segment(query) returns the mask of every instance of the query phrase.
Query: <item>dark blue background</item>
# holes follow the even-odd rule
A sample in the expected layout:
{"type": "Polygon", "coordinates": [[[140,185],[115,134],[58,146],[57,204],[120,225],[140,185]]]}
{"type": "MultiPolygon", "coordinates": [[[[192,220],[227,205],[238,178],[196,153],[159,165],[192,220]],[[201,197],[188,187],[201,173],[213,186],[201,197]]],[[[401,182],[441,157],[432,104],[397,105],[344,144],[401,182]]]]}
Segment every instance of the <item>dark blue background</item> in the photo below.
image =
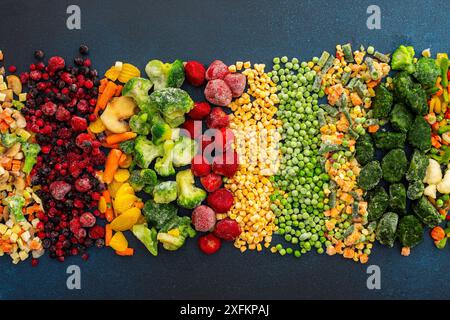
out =
{"type": "MultiPolygon", "coordinates": [[[[7,64],[16,64],[21,71],[31,62],[34,49],[44,49],[48,56],[56,54],[69,58],[76,54],[79,44],[84,43],[89,45],[94,66],[103,72],[117,60],[133,63],[143,68],[149,59],[196,59],[206,64],[215,59],[223,59],[227,64],[239,60],[270,64],[272,57],[285,55],[308,59],[324,50],[333,51],[336,44],[350,42],[356,45],[372,45],[382,52],[390,52],[401,44],[415,45],[418,53],[429,46],[434,54],[439,51],[449,52],[450,1],[366,1],[311,1],[266,1],[211,1],[87,0],[83,1],[39,0],[1,0],[0,47],[4,52],[7,64]],[[66,28],[66,9],[69,4],[79,4],[82,14],[82,30],[71,31],[66,28]],[[366,26],[366,9],[372,3],[381,7],[382,30],[368,30],[366,26]]],[[[310,298],[450,298],[449,274],[450,248],[438,252],[427,235],[425,242],[413,250],[410,258],[400,257],[399,248],[389,249],[376,246],[368,262],[381,267],[381,290],[370,291],[366,287],[366,267],[336,256],[332,257],[312,253],[299,259],[255,252],[241,254],[231,245],[225,245],[218,254],[207,258],[197,249],[196,242],[192,240],[178,252],[170,253],[162,250],[156,258],[147,253],[142,245],[132,242],[137,249],[134,257],[124,258],[116,256],[112,250],[91,250],[91,258],[85,263],[79,258],[72,258],[62,264],[44,257],[37,268],[32,268],[28,261],[14,267],[7,256],[0,259],[0,299],[44,298],[61,299],[103,298],[126,299],[137,298],[196,299],[287,299],[310,298]],[[70,291],[66,287],[66,268],[71,264],[80,265],[82,274],[82,289],[70,291]]]]}

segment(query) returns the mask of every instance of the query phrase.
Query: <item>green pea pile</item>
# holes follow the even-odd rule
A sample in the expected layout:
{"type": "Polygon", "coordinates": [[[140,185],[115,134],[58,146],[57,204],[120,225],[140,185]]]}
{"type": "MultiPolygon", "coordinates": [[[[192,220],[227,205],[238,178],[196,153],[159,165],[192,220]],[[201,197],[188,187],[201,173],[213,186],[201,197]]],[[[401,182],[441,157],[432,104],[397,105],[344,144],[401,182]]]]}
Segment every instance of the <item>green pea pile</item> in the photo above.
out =
{"type": "Polygon", "coordinates": [[[325,95],[321,89],[315,91],[312,87],[317,73],[313,69],[319,59],[315,57],[311,62],[301,62],[296,58],[289,59],[285,56],[281,58],[273,58],[273,69],[269,74],[273,82],[277,84],[279,103],[277,116],[283,123],[280,133],[282,138],[280,148],[282,155],[279,172],[273,179],[276,190],[271,197],[271,208],[277,216],[275,222],[278,227],[277,233],[283,237],[287,244],[277,244],[274,250],[282,255],[294,254],[297,258],[315,248],[318,253],[324,253],[323,245],[328,243],[325,237],[325,219],[323,212],[329,208],[324,192],[324,188],[329,188],[329,177],[321,165],[321,157],[318,152],[321,144],[320,126],[318,116],[319,106],[317,100],[325,95]]]}

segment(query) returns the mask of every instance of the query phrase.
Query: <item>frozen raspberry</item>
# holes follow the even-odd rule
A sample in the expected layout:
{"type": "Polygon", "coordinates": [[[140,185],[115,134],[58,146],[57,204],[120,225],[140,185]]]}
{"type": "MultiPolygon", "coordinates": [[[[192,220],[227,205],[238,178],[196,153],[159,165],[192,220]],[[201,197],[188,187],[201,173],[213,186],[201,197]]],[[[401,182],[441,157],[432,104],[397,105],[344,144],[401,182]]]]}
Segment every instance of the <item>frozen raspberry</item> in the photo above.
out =
{"type": "Polygon", "coordinates": [[[51,57],[48,62],[48,68],[50,72],[55,72],[65,67],[65,61],[62,57],[56,56],[52,57],[51,57]]]}
{"type": "Polygon", "coordinates": [[[56,113],[57,107],[53,102],[49,101],[47,102],[41,106],[41,109],[44,114],[48,116],[52,116],[56,113]]]}
{"type": "Polygon", "coordinates": [[[71,120],[71,126],[74,131],[79,131],[77,132],[84,131],[88,128],[86,127],[88,127],[86,119],[77,116],[73,116],[71,120]]]}
{"type": "Polygon", "coordinates": [[[52,195],[56,200],[60,200],[64,199],[65,195],[71,190],[71,185],[63,181],[54,181],[54,182],[50,184],[50,192],[52,195]]]}
{"type": "Polygon", "coordinates": [[[219,189],[208,195],[207,200],[208,205],[217,213],[225,213],[229,211],[233,205],[234,201],[232,193],[226,189],[222,188],[223,189],[219,189]]]}
{"type": "Polygon", "coordinates": [[[89,237],[92,239],[97,239],[104,238],[105,234],[105,230],[104,227],[98,225],[94,225],[89,231],[89,237]]]}
{"type": "Polygon", "coordinates": [[[56,119],[59,121],[66,121],[70,120],[71,116],[70,112],[66,109],[64,107],[60,106],[58,108],[56,112],[56,119]]]}
{"type": "Polygon", "coordinates": [[[219,189],[222,185],[222,177],[214,173],[211,173],[207,175],[200,178],[200,181],[205,190],[210,193],[215,191],[219,189]]]}
{"type": "Polygon", "coordinates": [[[77,191],[84,193],[89,191],[92,187],[92,185],[89,179],[87,178],[80,178],[75,181],[75,187],[77,191]]]}
{"type": "Polygon", "coordinates": [[[217,108],[213,108],[206,121],[207,127],[211,129],[211,128],[218,129],[229,126],[229,116],[224,112],[222,108],[216,107],[217,108]]]}
{"type": "Polygon", "coordinates": [[[214,230],[214,234],[219,238],[226,241],[234,241],[241,234],[241,230],[238,223],[234,220],[232,220],[228,218],[222,220],[217,223],[214,230]]]}
{"type": "Polygon", "coordinates": [[[219,60],[214,60],[210,65],[206,71],[206,78],[208,81],[218,79],[223,79],[229,72],[228,66],[221,61],[219,60]]]}
{"type": "Polygon", "coordinates": [[[206,102],[197,102],[194,104],[194,108],[188,113],[188,115],[191,119],[198,120],[202,120],[208,116],[211,110],[211,106],[206,102]]]}
{"type": "Polygon", "coordinates": [[[90,107],[88,103],[84,98],[77,103],[77,108],[80,113],[84,114],[89,112],[90,111],[90,107]]]}
{"type": "Polygon", "coordinates": [[[205,81],[205,67],[200,62],[194,61],[190,61],[185,64],[185,71],[186,77],[189,83],[194,86],[198,87],[202,85],[205,81]]]}
{"type": "Polygon", "coordinates": [[[94,226],[96,222],[96,218],[95,217],[92,213],[88,212],[84,212],[80,217],[80,223],[82,227],[89,228],[94,226]]]}
{"type": "Polygon", "coordinates": [[[210,164],[206,159],[206,158],[201,155],[198,155],[193,158],[192,163],[191,169],[194,175],[198,177],[204,176],[210,173],[211,169],[211,165],[210,164]]]}

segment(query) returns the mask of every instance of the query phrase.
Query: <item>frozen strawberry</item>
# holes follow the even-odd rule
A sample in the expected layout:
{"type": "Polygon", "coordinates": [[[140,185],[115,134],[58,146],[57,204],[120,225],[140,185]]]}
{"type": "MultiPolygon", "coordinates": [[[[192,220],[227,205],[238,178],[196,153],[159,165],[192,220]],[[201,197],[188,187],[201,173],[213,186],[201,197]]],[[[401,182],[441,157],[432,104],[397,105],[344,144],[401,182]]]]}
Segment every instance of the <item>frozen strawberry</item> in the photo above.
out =
{"type": "Polygon", "coordinates": [[[214,142],[216,152],[218,152],[222,153],[231,148],[235,138],[234,134],[232,130],[224,127],[224,128],[219,129],[221,130],[216,134],[214,142]]]}
{"type": "Polygon", "coordinates": [[[208,81],[218,79],[223,79],[226,75],[230,73],[227,65],[221,61],[219,60],[214,60],[210,65],[206,71],[206,78],[208,81]]]}
{"type": "Polygon", "coordinates": [[[206,99],[211,103],[220,106],[226,106],[230,104],[232,100],[232,91],[224,81],[219,79],[209,81],[205,88],[204,93],[206,99]]]}
{"type": "Polygon", "coordinates": [[[219,189],[222,185],[222,177],[214,173],[211,173],[199,179],[204,189],[208,192],[213,192],[219,189]]]}
{"type": "Polygon", "coordinates": [[[201,236],[198,241],[198,242],[200,250],[204,253],[208,255],[214,254],[216,252],[221,248],[221,240],[214,235],[212,234],[207,234],[209,235],[201,236]]]}
{"type": "Polygon", "coordinates": [[[196,61],[189,61],[184,66],[186,78],[191,85],[198,87],[204,84],[205,80],[205,72],[206,74],[205,67],[200,62],[196,61]]]}
{"type": "Polygon", "coordinates": [[[208,175],[211,171],[211,167],[210,163],[206,160],[206,158],[201,155],[198,155],[193,158],[192,163],[191,170],[195,176],[199,177],[208,175]]]}
{"type": "Polygon", "coordinates": [[[49,187],[51,195],[57,200],[63,200],[66,194],[71,191],[72,186],[64,181],[55,181],[51,183],[49,187]]]}
{"type": "Polygon", "coordinates": [[[214,229],[216,222],[216,217],[215,212],[209,207],[204,205],[200,205],[202,206],[196,207],[192,213],[192,223],[194,226],[196,231],[203,232],[211,231],[214,229]]]}
{"type": "Polygon", "coordinates": [[[234,199],[232,193],[226,189],[225,188],[221,188],[208,195],[207,200],[208,205],[217,213],[226,213],[230,210],[234,203],[234,199]]]}
{"type": "Polygon", "coordinates": [[[239,73],[231,73],[227,75],[223,79],[230,89],[234,98],[240,97],[244,91],[246,84],[246,78],[243,74],[239,73]]]}
{"type": "Polygon", "coordinates": [[[207,127],[211,129],[211,128],[218,129],[229,126],[229,116],[224,112],[222,108],[216,107],[217,108],[213,108],[206,121],[207,127]]]}
{"type": "Polygon", "coordinates": [[[211,110],[211,106],[206,102],[197,102],[194,104],[194,108],[188,113],[188,115],[191,119],[198,120],[202,120],[208,116],[211,110]]]}
{"type": "Polygon", "coordinates": [[[203,128],[202,122],[198,120],[188,119],[187,119],[182,126],[183,129],[181,133],[186,136],[190,137],[191,139],[195,139],[202,135],[202,126],[203,128]]]}
{"type": "Polygon", "coordinates": [[[197,139],[198,144],[199,144],[201,149],[201,153],[204,157],[212,162],[212,161],[214,157],[215,145],[213,144],[214,138],[208,135],[209,134],[204,134],[197,139]]]}
{"type": "Polygon", "coordinates": [[[71,126],[74,131],[85,131],[87,128],[87,122],[85,118],[82,118],[77,116],[73,116],[71,120],[71,126]]]}
{"type": "Polygon", "coordinates": [[[236,151],[229,150],[221,154],[216,156],[213,161],[212,168],[213,172],[219,175],[225,176],[229,178],[233,177],[239,168],[238,157],[236,151]]]}
{"type": "Polygon", "coordinates": [[[214,230],[214,234],[219,238],[226,241],[232,241],[236,239],[241,233],[241,230],[238,223],[234,220],[227,218],[222,220],[217,223],[214,230]]]}

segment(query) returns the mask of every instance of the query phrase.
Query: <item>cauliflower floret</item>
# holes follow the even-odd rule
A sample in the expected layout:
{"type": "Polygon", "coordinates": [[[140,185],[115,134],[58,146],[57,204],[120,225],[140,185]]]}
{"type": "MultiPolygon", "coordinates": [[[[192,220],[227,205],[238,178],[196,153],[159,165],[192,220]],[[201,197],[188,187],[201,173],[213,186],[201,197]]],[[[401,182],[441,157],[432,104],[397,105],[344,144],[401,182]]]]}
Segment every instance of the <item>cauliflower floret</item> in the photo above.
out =
{"type": "Polygon", "coordinates": [[[429,164],[427,168],[425,177],[423,181],[424,183],[432,185],[433,184],[437,184],[441,182],[442,178],[442,172],[439,164],[436,160],[432,159],[429,159],[429,164]]]}
{"type": "Polygon", "coordinates": [[[449,194],[450,192],[450,170],[447,170],[441,182],[437,185],[437,189],[440,193],[445,194],[449,194]]]}
{"type": "Polygon", "coordinates": [[[436,199],[436,195],[437,189],[436,185],[432,184],[433,185],[428,185],[424,190],[424,195],[430,197],[434,199],[436,199]]]}

